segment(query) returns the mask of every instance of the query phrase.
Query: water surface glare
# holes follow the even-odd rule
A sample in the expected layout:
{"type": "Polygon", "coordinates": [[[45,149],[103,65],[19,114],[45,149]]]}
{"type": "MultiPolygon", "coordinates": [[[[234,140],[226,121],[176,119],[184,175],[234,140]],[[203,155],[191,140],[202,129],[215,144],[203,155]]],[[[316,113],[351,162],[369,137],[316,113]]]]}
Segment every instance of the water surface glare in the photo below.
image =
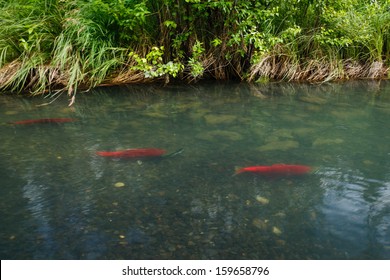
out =
{"type": "Polygon", "coordinates": [[[144,85],[102,88],[78,95],[74,107],[68,108],[65,95],[49,106],[38,106],[50,99],[0,96],[0,183],[0,259],[390,259],[390,82],[351,82],[339,84],[308,85],[304,84],[286,84],[254,85],[235,83],[204,83],[193,85],[144,85]],[[272,165],[278,163],[311,166],[313,172],[299,176],[265,176],[248,173],[234,175],[236,168],[259,165],[272,165]],[[183,152],[171,157],[157,158],[116,159],[99,156],[96,151],[114,151],[131,148],[160,148],[170,153],[183,148],[183,152]],[[47,118],[75,118],[74,122],[15,125],[14,121],[47,118]]]}

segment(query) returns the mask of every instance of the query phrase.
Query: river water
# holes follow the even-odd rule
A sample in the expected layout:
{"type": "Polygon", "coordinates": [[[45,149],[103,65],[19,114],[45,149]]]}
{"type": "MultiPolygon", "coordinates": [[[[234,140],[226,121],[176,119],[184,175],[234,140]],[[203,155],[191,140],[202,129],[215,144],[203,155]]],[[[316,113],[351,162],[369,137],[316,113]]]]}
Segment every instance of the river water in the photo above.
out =
{"type": "Polygon", "coordinates": [[[68,108],[66,96],[61,96],[49,106],[38,106],[53,100],[41,97],[32,98],[0,96],[0,155],[0,259],[390,259],[390,82],[364,82],[316,85],[279,83],[266,85],[253,85],[237,83],[201,83],[193,85],[140,85],[100,88],[77,96],[75,106],[68,108]],[[310,165],[312,172],[299,176],[265,175],[249,173],[234,174],[238,167],[279,164],[310,165]],[[112,151],[131,148],[161,148],[170,153],[183,148],[182,152],[171,157],[159,158],[115,159],[98,156],[96,151],[112,151]],[[41,118],[75,118],[74,122],[55,124],[44,123],[23,125],[9,124],[14,121],[41,118]]]}

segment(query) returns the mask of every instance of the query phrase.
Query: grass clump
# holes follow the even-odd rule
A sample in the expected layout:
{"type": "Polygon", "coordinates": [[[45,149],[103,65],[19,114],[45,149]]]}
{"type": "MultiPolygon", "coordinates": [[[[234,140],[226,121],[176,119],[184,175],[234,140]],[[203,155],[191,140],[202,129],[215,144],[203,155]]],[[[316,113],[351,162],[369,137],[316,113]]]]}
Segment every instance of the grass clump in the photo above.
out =
{"type": "Polygon", "coordinates": [[[206,77],[218,79],[237,79],[262,82],[276,80],[320,82],[334,80],[364,78],[380,79],[388,77],[390,53],[390,4],[389,0],[365,1],[352,0],[312,1],[308,0],[276,1],[158,0],[17,0],[12,1],[0,0],[0,89],[4,91],[25,92],[36,94],[58,91],[68,93],[73,103],[77,90],[86,90],[99,85],[149,81],[159,79],[169,83],[171,78],[193,81],[206,77]]]}

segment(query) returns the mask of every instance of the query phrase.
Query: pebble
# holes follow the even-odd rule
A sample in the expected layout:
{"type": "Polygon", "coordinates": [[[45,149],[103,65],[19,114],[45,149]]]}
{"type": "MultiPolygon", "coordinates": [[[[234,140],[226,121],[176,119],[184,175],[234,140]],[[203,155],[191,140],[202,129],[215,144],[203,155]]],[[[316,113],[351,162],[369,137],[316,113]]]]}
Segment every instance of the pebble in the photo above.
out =
{"type": "Polygon", "coordinates": [[[126,185],[122,182],[118,182],[113,185],[118,188],[123,187],[126,185]]]}
{"type": "Polygon", "coordinates": [[[282,232],[278,227],[274,226],[273,225],[272,232],[276,235],[281,235],[282,233],[282,232]]]}
{"type": "Polygon", "coordinates": [[[268,224],[268,220],[263,220],[256,218],[252,221],[252,224],[259,229],[264,230],[267,228],[268,224]]]}
{"type": "Polygon", "coordinates": [[[296,141],[290,140],[286,140],[284,141],[280,141],[270,142],[264,145],[257,148],[256,150],[263,152],[266,151],[286,151],[290,149],[297,148],[299,147],[299,143],[296,141]]]}
{"type": "Polygon", "coordinates": [[[265,205],[269,204],[269,199],[266,198],[258,195],[256,197],[256,202],[257,200],[260,204],[265,205]]]}

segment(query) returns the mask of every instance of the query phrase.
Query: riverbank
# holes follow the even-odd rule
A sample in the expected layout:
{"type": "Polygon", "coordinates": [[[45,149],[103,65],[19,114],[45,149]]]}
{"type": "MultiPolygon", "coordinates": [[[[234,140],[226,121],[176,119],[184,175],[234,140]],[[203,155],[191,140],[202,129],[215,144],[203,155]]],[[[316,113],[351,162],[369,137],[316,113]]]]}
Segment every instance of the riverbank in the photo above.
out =
{"type": "Polygon", "coordinates": [[[84,0],[65,1],[51,0],[7,1],[1,0],[0,5],[0,22],[3,27],[0,36],[0,91],[37,94],[61,91],[69,94],[73,102],[77,90],[87,90],[100,85],[116,85],[130,83],[143,83],[158,80],[167,83],[174,79],[192,82],[208,78],[220,80],[235,79],[262,83],[275,80],[318,82],[357,79],[388,79],[390,58],[390,4],[388,0],[376,1],[319,1],[314,4],[310,1],[271,1],[203,1],[191,0],[129,1],[84,0]]]}

